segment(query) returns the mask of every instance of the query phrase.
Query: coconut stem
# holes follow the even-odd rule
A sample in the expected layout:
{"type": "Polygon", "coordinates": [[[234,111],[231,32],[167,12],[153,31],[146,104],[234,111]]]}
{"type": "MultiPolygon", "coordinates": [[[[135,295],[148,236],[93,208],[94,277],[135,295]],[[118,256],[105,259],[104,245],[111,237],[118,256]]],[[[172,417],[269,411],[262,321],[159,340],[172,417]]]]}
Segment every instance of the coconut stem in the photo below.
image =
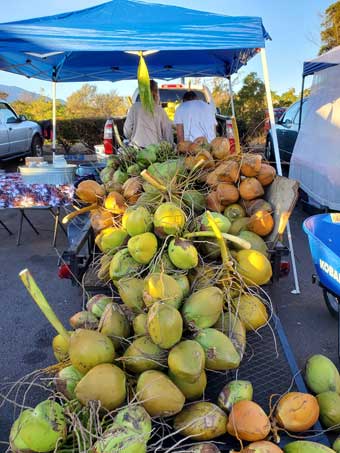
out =
{"type": "Polygon", "coordinates": [[[150,174],[147,170],[143,170],[140,174],[143,178],[144,179],[154,187],[162,192],[166,192],[167,190],[166,186],[163,185],[157,178],[150,174]]]}
{"type": "Polygon", "coordinates": [[[225,268],[226,268],[230,266],[227,247],[221,232],[214,219],[210,211],[207,211],[206,213],[208,220],[209,223],[215,235],[220,247],[221,251],[222,261],[225,268]]]}
{"type": "MultiPolygon", "coordinates": [[[[229,233],[221,233],[223,238],[239,245],[243,248],[245,249],[249,249],[251,248],[251,244],[247,241],[243,239],[233,235],[227,234],[229,233]]],[[[199,231],[201,232],[196,232],[188,233],[183,236],[184,238],[199,237],[216,237],[215,233],[212,231],[199,231]]]]}
{"type": "Polygon", "coordinates": [[[70,337],[69,333],[66,330],[51,307],[42,293],[28,269],[24,269],[18,274],[23,283],[35,302],[51,324],[58,333],[68,342],[70,337]]]}
{"type": "Polygon", "coordinates": [[[65,224],[69,222],[72,219],[77,216],[87,212],[91,210],[95,209],[99,206],[98,205],[97,203],[94,203],[90,205],[80,209],[74,211],[68,214],[62,219],[62,223],[65,224]]]}

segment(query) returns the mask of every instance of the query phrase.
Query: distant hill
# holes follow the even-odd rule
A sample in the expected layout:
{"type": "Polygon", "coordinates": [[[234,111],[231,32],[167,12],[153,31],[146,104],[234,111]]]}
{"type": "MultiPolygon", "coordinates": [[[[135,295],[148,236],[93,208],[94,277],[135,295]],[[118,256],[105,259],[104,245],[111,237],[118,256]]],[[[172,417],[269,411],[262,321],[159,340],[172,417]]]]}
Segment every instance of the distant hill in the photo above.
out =
{"type": "MultiPolygon", "coordinates": [[[[4,85],[0,84],[0,92],[4,92],[8,94],[6,101],[10,103],[17,100],[32,99],[37,99],[40,95],[37,93],[33,92],[20,88],[16,86],[12,86],[4,85]]],[[[52,99],[50,98],[48,97],[48,99],[52,99]]]]}

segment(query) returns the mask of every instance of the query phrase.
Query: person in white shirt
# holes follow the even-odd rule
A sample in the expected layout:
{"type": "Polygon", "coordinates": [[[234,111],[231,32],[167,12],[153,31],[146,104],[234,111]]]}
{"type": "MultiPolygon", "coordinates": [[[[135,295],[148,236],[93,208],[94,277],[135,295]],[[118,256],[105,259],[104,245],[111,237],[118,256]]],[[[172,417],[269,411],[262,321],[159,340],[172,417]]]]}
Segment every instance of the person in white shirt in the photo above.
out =
{"type": "Polygon", "coordinates": [[[140,102],[135,102],[128,111],[127,117],[123,128],[125,137],[130,140],[131,143],[136,145],[139,147],[146,147],[152,144],[157,144],[163,141],[173,142],[173,138],[172,125],[165,112],[159,104],[159,94],[157,82],[150,80],[150,88],[155,102],[153,114],[145,110],[140,102]]]}
{"type": "Polygon", "coordinates": [[[204,136],[210,143],[216,136],[216,124],[215,112],[211,105],[201,100],[198,100],[195,92],[191,91],[187,91],[183,97],[183,102],[176,110],[174,120],[176,126],[177,138],[177,142],[186,141],[194,141],[196,138],[204,136]]]}

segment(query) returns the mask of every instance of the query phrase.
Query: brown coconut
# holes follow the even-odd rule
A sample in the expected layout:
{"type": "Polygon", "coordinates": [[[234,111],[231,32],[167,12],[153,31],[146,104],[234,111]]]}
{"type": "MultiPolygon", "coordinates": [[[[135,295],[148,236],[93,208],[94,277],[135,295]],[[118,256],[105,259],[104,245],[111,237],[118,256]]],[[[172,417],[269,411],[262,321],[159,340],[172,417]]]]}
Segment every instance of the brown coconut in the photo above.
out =
{"type": "Polygon", "coordinates": [[[261,164],[260,170],[258,174],[257,173],[257,178],[264,187],[270,185],[273,181],[275,178],[276,174],[276,170],[271,165],[267,164],[261,164]]]}
{"type": "Polygon", "coordinates": [[[215,170],[217,177],[218,181],[223,182],[225,182],[234,183],[238,181],[240,173],[239,172],[239,166],[237,162],[233,160],[229,160],[231,161],[224,162],[217,166],[215,170]]]}
{"type": "Polygon", "coordinates": [[[114,220],[111,212],[108,211],[102,208],[101,208],[90,211],[90,217],[91,225],[96,234],[97,233],[103,229],[108,227],[113,226],[114,220]]]}
{"type": "Polygon", "coordinates": [[[239,190],[241,198],[245,200],[252,200],[260,197],[264,194],[264,190],[262,186],[259,181],[255,178],[251,177],[252,178],[246,178],[240,183],[239,190]]]}
{"type": "Polygon", "coordinates": [[[91,180],[87,180],[80,182],[76,190],[76,194],[79,199],[87,203],[96,203],[99,199],[104,197],[105,193],[105,191],[103,187],[95,181],[91,180]]]}
{"type": "Polygon", "coordinates": [[[194,140],[194,144],[195,143],[201,146],[204,145],[208,145],[208,141],[207,141],[206,137],[202,136],[198,137],[194,140]]]}
{"type": "Polygon", "coordinates": [[[132,177],[127,180],[123,185],[123,195],[126,200],[129,204],[133,204],[137,201],[141,194],[143,188],[142,181],[140,177],[132,177]]]}
{"type": "Polygon", "coordinates": [[[222,212],[224,208],[220,201],[216,191],[211,191],[206,198],[206,205],[207,209],[213,211],[218,212],[222,212]]]}
{"type": "Polygon", "coordinates": [[[271,233],[274,227],[274,221],[272,215],[266,211],[258,211],[250,217],[248,224],[248,230],[253,232],[262,237],[266,236],[271,233]]]}
{"type": "Polygon", "coordinates": [[[249,177],[252,177],[258,175],[260,171],[261,167],[262,160],[262,156],[257,154],[245,154],[242,159],[241,166],[241,171],[242,175],[249,177]]]}
{"type": "Polygon", "coordinates": [[[227,183],[222,182],[217,185],[216,189],[217,197],[223,206],[227,206],[236,202],[239,198],[239,192],[238,190],[233,184],[227,183]]]}
{"type": "Polygon", "coordinates": [[[185,154],[189,152],[190,146],[193,143],[190,141],[183,141],[177,144],[177,150],[179,153],[183,153],[185,154]]]}
{"type": "Polygon", "coordinates": [[[263,199],[255,199],[253,200],[248,200],[250,201],[243,200],[243,204],[246,210],[246,212],[248,216],[252,216],[254,214],[258,211],[263,210],[261,211],[266,211],[271,213],[273,210],[271,204],[267,201],[263,199]]]}
{"type": "Polygon", "coordinates": [[[224,159],[228,157],[230,153],[230,145],[229,140],[225,137],[216,137],[216,138],[212,140],[211,144],[212,150],[212,154],[215,159],[219,159],[220,160],[224,159]]]}

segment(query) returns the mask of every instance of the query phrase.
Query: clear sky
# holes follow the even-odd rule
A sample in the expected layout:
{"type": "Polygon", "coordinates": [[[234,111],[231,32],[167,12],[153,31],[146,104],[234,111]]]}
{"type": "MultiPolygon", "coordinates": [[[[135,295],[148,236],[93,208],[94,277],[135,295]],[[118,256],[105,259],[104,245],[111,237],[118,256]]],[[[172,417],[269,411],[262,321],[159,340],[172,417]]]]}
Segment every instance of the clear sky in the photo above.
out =
{"type": "MultiPolygon", "coordinates": [[[[292,86],[300,90],[302,66],[303,62],[317,55],[320,45],[320,29],[321,15],[324,11],[334,0],[171,0],[144,0],[153,3],[170,4],[231,15],[237,15],[262,16],[264,24],[273,40],[267,44],[267,53],[272,89],[281,93],[292,86]]],[[[55,14],[84,8],[103,3],[103,0],[0,0],[0,22],[4,22],[55,14]]],[[[0,71],[0,84],[15,85],[38,93],[42,87],[46,94],[50,96],[51,84],[36,80],[32,80],[0,71]]],[[[101,82],[96,84],[100,92],[106,92],[114,88],[122,95],[128,95],[132,93],[136,85],[134,82],[121,82],[115,83],[101,82]]],[[[82,84],[72,83],[58,84],[58,98],[66,99],[68,95],[79,88],[82,84]]],[[[255,56],[241,72],[240,77],[245,76],[248,71],[257,71],[262,77],[260,58],[255,56]]]]}

